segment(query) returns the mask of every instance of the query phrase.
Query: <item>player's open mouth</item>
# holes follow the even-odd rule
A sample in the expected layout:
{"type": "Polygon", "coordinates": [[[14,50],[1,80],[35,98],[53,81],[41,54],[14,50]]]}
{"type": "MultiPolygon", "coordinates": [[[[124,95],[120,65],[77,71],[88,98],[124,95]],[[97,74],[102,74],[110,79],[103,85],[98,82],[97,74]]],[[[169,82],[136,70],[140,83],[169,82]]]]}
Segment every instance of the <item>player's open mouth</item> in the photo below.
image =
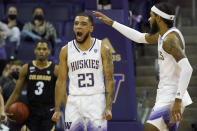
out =
{"type": "Polygon", "coordinates": [[[44,57],[44,55],[39,55],[39,57],[44,57]]]}
{"type": "Polygon", "coordinates": [[[82,32],[77,32],[76,34],[78,38],[81,38],[83,34],[82,32]]]}

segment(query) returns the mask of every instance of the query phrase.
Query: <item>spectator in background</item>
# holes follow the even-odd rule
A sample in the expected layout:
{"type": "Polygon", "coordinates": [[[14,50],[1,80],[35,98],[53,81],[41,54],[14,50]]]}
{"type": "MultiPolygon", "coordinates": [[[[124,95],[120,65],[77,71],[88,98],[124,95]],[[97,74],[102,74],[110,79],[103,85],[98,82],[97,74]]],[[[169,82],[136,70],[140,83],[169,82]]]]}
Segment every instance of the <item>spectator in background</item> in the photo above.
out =
{"type": "Polygon", "coordinates": [[[109,0],[97,0],[97,9],[101,9],[108,10],[112,8],[111,1],[109,0]]]}
{"type": "Polygon", "coordinates": [[[20,44],[20,30],[22,29],[23,25],[23,23],[18,20],[17,21],[18,11],[17,7],[12,5],[13,6],[9,6],[7,12],[7,17],[1,21],[4,22],[6,25],[7,23],[8,28],[10,29],[12,33],[11,37],[8,37],[8,41],[11,42],[16,42],[16,52],[18,48],[18,47],[20,44]]]}
{"type": "Polygon", "coordinates": [[[22,29],[24,24],[20,21],[17,19],[18,15],[18,10],[16,6],[12,5],[8,7],[7,12],[7,16],[4,20],[3,18],[2,21],[3,22],[8,25],[9,28],[18,27],[21,31],[22,29]]]}
{"type": "Polygon", "coordinates": [[[5,40],[10,36],[11,36],[12,33],[11,30],[7,27],[8,26],[0,21],[0,60],[3,60],[7,59],[7,54],[5,48],[5,42],[6,44],[5,40]]]}
{"type": "Polygon", "coordinates": [[[35,40],[33,41],[44,39],[50,42],[52,46],[52,50],[51,54],[54,55],[54,48],[57,38],[56,30],[52,24],[50,22],[46,21],[45,17],[45,13],[44,9],[40,7],[35,7],[37,8],[34,8],[32,16],[33,18],[33,20],[27,23],[26,22],[23,28],[22,35],[26,40],[35,40]]]}

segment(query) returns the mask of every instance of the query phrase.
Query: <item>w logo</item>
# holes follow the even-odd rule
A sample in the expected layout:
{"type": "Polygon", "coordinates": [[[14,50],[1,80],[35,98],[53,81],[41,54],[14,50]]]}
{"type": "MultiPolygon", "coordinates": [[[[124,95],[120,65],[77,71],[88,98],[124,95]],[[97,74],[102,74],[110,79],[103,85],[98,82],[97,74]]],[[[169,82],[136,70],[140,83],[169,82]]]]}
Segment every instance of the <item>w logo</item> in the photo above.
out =
{"type": "Polygon", "coordinates": [[[115,86],[114,96],[113,103],[115,103],[118,95],[120,86],[123,81],[125,81],[125,75],[123,74],[114,74],[115,86]]]}
{"type": "Polygon", "coordinates": [[[65,122],[65,129],[70,129],[72,122],[65,122]]]}

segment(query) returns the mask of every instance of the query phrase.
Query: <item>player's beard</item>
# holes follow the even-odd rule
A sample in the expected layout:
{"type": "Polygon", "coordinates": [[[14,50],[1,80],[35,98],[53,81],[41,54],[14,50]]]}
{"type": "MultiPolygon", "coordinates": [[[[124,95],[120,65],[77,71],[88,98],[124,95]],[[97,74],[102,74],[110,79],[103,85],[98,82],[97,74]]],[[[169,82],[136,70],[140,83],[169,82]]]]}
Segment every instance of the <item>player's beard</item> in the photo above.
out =
{"type": "Polygon", "coordinates": [[[159,30],[158,23],[157,25],[156,19],[152,24],[152,26],[150,28],[150,32],[149,33],[153,35],[157,33],[159,30]]]}
{"type": "Polygon", "coordinates": [[[87,32],[85,35],[83,40],[79,41],[78,41],[75,33],[74,32],[75,39],[77,42],[77,43],[81,44],[85,43],[85,42],[89,36],[90,32],[87,32]]]}

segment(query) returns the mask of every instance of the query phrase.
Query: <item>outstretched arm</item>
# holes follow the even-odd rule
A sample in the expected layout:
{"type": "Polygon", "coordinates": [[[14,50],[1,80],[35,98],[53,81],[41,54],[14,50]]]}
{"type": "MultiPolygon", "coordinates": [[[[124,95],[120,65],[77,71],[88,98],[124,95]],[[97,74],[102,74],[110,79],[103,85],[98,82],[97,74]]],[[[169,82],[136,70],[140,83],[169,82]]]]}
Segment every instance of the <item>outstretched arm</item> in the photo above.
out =
{"type": "Polygon", "coordinates": [[[25,64],[20,71],[18,80],[17,80],[15,88],[8,100],[5,107],[5,110],[7,110],[9,106],[15,102],[16,101],[17,101],[20,95],[21,91],[24,87],[24,84],[28,68],[28,66],[29,65],[25,64]]]}
{"type": "Polygon", "coordinates": [[[98,19],[102,21],[106,24],[113,27],[115,29],[128,38],[133,41],[139,43],[151,44],[155,44],[157,43],[158,35],[158,34],[153,35],[146,33],[142,33],[136,30],[119,23],[113,20],[102,13],[97,11],[93,11],[93,13],[96,17],[98,19]]]}
{"type": "Polygon", "coordinates": [[[65,102],[67,98],[66,87],[66,81],[68,72],[67,59],[67,48],[68,50],[67,46],[64,46],[61,50],[60,54],[60,58],[59,58],[60,60],[58,76],[56,83],[55,92],[55,112],[52,118],[53,121],[58,122],[60,118],[61,113],[60,112],[60,105],[62,104],[62,100],[65,99],[65,102]]]}
{"type": "Polygon", "coordinates": [[[112,53],[110,51],[109,47],[104,43],[102,43],[101,53],[102,57],[103,67],[105,76],[105,80],[106,96],[106,108],[103,114],[104,118],[104,119],[108,120],[112,118],[111,112],[112,108],[113,97],[114,89],[114,85],[113,74],[114,70],[112,58],[112,53]]]}

